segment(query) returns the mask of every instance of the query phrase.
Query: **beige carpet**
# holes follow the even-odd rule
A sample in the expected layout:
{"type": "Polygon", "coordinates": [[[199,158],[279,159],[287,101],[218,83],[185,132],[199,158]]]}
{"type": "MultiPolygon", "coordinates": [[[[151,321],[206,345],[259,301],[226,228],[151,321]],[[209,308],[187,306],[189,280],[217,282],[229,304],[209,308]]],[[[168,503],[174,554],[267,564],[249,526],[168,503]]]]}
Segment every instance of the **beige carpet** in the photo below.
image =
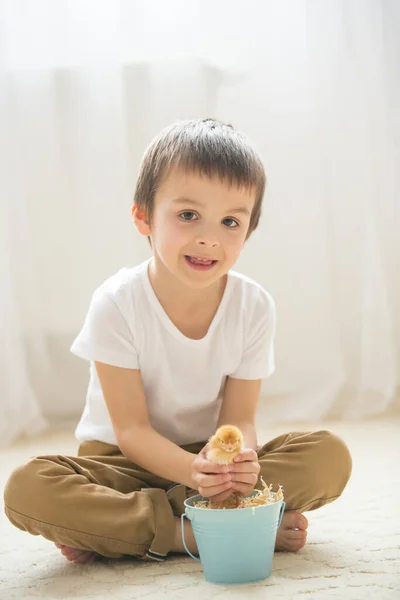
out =
{"type": "MultiPolygon", "coordinates": [[[[302,600],[348,599],[355,600],[386,600],[400,598],[400,421],[399,417],[356,424],[324,424],[323,428],[329,429],[345,438],[352,452],[354,463],[352,479],[341,499],[331,505],[307,514],[310,524],[307,546],[297,554],[275,553],[272,576],[261,583],[243,586],[218,586],[205,582],[201,566],[189,557],[173,557],[162,563],[146,563],[133,560],[111,561],[84,566],[69,564],[50,542],[24,533],[12,527],[3,514],[0,521],[0,600],[61,599],[129,600],[138,598],[159,599],[201,599],[234,600],[238,598],[302,600]]],[[[11,449],[0,453],[0,485],[3,486],[12,468],[35,454],[58,453],[74,453],[76,446],[71,433],[62,431],[49,433],[36,440],[21,442],[11,449]]],[[[290,430],[305,430],[321,428],[294,425],[260,431],[260,441],[290,430]]]]}

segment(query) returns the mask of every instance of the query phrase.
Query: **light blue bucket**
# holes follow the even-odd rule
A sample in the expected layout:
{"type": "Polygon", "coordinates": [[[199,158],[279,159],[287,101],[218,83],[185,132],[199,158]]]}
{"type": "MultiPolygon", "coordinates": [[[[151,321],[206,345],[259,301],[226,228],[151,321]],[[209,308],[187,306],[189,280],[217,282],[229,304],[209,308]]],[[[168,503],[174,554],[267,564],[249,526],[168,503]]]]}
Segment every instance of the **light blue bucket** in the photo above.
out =
{"type": "Polygon", "coordinates": [[[206,580],[213,583],[226,584],[239,584],[260,581],[270,576],[277,532],[280,525],[285,508],[285,502],[281,500],[270,504],[240,509],[212,509],[200,508],[193,506],[196,502],[207,499],[197,495],[187,499],[184,503],[186,512],[181,515],[182,537],[184,546],[189,555],[196,560],[202,563],[206,580]],[[193,555],[187,547],[184,534],[184,516],[190,520],[199,552],[200,558],[193,555]]]}

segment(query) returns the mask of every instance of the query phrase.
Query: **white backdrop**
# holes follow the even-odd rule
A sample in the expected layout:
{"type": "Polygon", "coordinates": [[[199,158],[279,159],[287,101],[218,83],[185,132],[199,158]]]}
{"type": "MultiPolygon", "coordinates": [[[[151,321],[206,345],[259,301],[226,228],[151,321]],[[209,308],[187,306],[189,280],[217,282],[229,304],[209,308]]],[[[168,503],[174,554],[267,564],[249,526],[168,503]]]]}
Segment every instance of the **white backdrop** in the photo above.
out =
{"type": "Polygon", "coordinates": [[[393,0],[172,1],[0,1],[0,124],[2,132],[0,139],[0,311],[2,342],[0,349],[0,443],[7,444],[21,432],[36,432],[45,426],[45,417],[78,417],[83,406],[89,366],[69,354],[69,346],[81,326],[94,288],[123,265],[135,265],[149,255],[148,243],[137,235],[130,220],[130,205],[139,162],[145,146],[160,128],[177,118],[214,116],[229,121],[252,137],[265,161],[269,182],[261,225],[248,243],[236,268],[256,279],[271,292],[277,303],[276,373],[263,385],[264,414],[271,420],[320,420],[332,416],[348,420],[381,414],[397,402],[400,382],[400,183],[400,3],[393,0]]]}

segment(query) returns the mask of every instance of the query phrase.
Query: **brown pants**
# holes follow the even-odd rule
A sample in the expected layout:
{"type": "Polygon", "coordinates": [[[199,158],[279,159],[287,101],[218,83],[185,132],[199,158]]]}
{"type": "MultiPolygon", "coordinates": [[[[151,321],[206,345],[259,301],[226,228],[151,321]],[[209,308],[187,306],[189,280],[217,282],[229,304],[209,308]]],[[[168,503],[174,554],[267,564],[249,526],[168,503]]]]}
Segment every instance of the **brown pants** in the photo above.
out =
{"type": "MultiPolygon", "coordinates": [[[[92,550],[104,556],[118,558],[125,554],[163,560],[171,549],[175,533],[175,517],[184,512],[183,500],[197,492],[146,471],[123,456],[118,447],[98,441],[81,443],[77,457],[56,455],[38,456],[12,472],[5,489],[4,496],[6,515],[15,526],[34,535],[41,535],[51,541],[82,549],[92,550]]],[[[283,485],[287,510],[307,511],[316,509],[335,500],[340,496],[350,477],[352,462],[348,448],[342,440],[327,430],[308,433],[292,433],[281,435],[258,449],[262,477],[267,484],[272,483],[275,491],[278,484],[283,485]]],[[[206,442],[182,446],[185,450],[197,454],[206,442]]],[[[256,487],[262,489],[260,481],[256,487]]]]}

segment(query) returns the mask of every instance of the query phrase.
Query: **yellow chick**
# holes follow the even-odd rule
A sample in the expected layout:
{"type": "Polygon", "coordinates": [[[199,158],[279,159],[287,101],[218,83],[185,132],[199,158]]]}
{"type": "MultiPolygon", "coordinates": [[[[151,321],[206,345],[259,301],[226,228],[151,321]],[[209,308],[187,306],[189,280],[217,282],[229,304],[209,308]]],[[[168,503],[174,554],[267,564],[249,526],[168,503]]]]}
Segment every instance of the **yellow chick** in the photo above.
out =
{"type": "Polygon", "coordinates": [[[242,433],[239,428],[233,425],[222,425],[209,440],[210,448],[207,452],[207,459],[211,462],[218,464],[229,464],[233,462],[234,457],[240,453],[243,448],[244,441],[242,433]]]}
{"type": "MultiPolygon", "coordinates": [[[[244,442],[243,435],[238,427],[231,425],[222,425],[209,440],[210,447],[207,453],[207,459],[211,462],[218,464],[229,464],[233,462],[234,457],[238,455],[243,448],[244,442]]],[[[211,502],[211,508],[237,508],[241,502],[239,498],[235,493],[229,498],[221,503],[211,502]]]]}

